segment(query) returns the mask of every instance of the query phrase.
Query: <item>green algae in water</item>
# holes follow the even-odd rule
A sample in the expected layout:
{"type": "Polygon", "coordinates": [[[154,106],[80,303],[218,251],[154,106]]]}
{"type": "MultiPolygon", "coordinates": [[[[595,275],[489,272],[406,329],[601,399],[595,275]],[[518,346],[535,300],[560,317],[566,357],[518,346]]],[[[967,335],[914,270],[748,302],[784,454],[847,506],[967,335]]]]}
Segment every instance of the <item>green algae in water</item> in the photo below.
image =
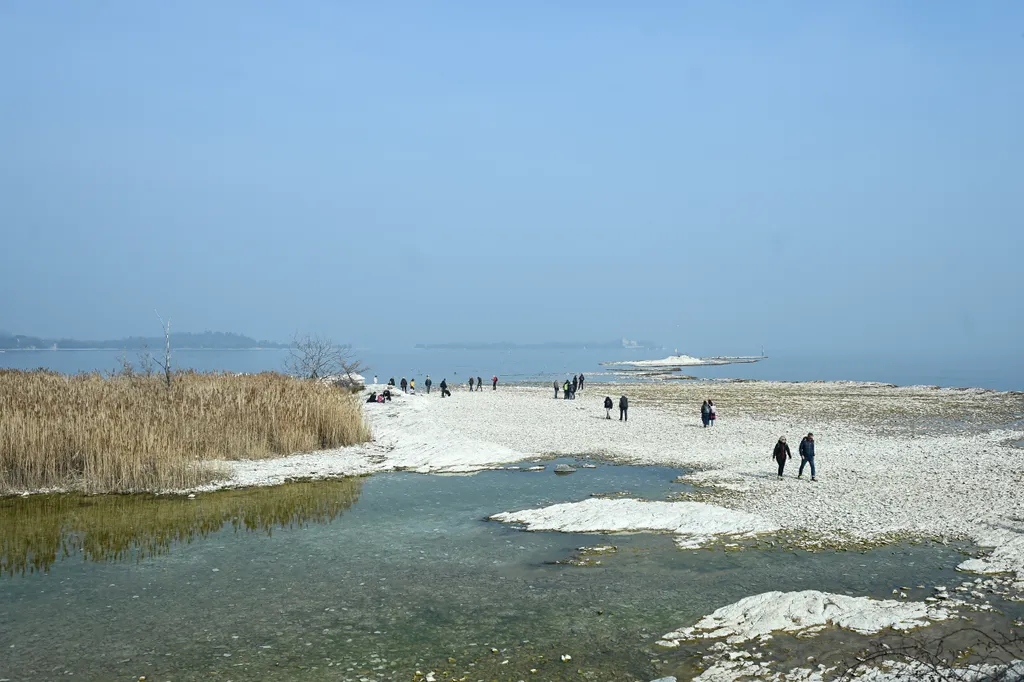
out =
{"type": "Polygon", "coordinates": [[[363,479],[351,478],[343,480],[292,484],[266,489],[225,491],[194,498],[141,495],[88,496],[76,494],[50,495],[0,499],[0,573],[8,575],[47,571],[57,562],[79,555],[90,561],[140,560],[168,552],[175,544],[186,544],[222,530],[227,523],[234,531],[271,532],[275,529],[332,521],[358,499],[363,479]]]}
{"type": "MultiPolygon", "coordinates": [[[[648,680],[683,669],[685,662],[653,644],[660,636],[750,594],[776,589],[813,589],[885,597],[896,584],[938,580],[955,585],[956,550],[934,544],[880,548],[865,552],[739,551],[678,551],[668,535],[647,534],[606,536],[524,532],[485,519],[493,513],[585,499],[592,494],[627,490],[639,498],[664,499],[679,489],[677,468],[602,466],[559,478],[549,464],[545,472],[491,471],[469,476],[428,476],[406,473],[384,474],[352,482],[347,504],[339,481],[201,495],[196,501],[169,500],[182,505],[209,502],[209,522],[172,526],[196,529],[182,535],[164,531],[155,552],[94,550],[86,561],[53,562],[48,573],[17,573],[0,581],[0,641],[4,646],[0,677],[49,679],[70,671],[78,679],[195,679],[410,680],[417,670],[443,680],[593,679],[648,680]],[[601,566],[577,567],[549,563],[575,554],[580,547],[614,544],[619,550],[601,557],[601,566]]],[[[119,517],[129,529],[134,515],[127,507],[119,517]]],[[[10,509],[4,507],[2,521],[12,520],[10,509]]]]}

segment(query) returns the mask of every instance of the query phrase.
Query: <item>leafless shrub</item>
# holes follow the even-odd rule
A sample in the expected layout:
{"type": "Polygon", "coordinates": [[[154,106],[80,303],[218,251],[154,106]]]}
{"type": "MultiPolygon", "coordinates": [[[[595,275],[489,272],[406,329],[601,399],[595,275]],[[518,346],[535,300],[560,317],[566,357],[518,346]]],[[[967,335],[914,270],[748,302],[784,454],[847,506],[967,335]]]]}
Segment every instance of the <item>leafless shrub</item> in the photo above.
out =
{"type": "Polygon", "coordinates": [[[318,336],[304,335],[296,335],[284,366],[288,373],[298,377],[315,380],[333,378],[339,383],[349,386],[361,383],[358,376],[367,369],[353,355],[349,345],[335,345],[331,339],[318,336]]]}
{"type": "Polygon", "coordinates": [[[893,645],[879,640],[849,664],[839,679],[845,681],[855,680],[874,669],[884,669],[892,682],[1018,682],[1024,679],[1024,636],[1013,631],[1006,635],[989,633],[972,626],[955,630],[937,638],[924,639],[908,635],[893,645]]]}

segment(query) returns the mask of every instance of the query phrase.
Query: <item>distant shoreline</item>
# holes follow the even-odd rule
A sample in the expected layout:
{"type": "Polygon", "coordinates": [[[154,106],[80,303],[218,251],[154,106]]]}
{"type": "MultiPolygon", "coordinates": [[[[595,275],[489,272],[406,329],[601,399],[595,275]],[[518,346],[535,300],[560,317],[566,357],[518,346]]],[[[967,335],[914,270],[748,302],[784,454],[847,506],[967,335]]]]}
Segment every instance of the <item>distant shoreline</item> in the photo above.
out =
{"type": "MultiPolygon", "coordinates": [[[[0,352],[96,352],[101,351],[118,353],[127,351],[140,352],[147,350],[141,348],[83,347],[81,348],[14,348],[0,349],[0,352]]],[[[257,347],[247,348],[225,348],[203,347],[174,347],[172,352],[189,351],[243,352],[258,351],[286,351],[290,348],[257,347]]],[[[154,347],[149,349],[152,354],[162,349],[154,347]]]]}

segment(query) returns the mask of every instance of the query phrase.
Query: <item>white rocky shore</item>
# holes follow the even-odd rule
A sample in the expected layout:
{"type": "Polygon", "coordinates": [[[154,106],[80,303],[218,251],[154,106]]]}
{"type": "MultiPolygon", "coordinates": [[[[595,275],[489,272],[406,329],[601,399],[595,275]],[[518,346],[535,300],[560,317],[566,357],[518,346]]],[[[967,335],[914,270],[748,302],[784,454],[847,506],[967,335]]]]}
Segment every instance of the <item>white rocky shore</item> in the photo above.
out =
{"type": "Polygon", "coordinates": [[[757,534],[778,530],[778,526],[760,516],[697,502],[671,502],[628,499],[607,499],[591,498],[580,502],[559,504],[543,508],[495,514],[489,518],[493,520],[524,525],[527,530],[578,533],[600,532],[604,533],[661,531],[675,534],[677,544],[684,548],[695,548],[724,537],[731,538],[749,537],[757,534]]]}

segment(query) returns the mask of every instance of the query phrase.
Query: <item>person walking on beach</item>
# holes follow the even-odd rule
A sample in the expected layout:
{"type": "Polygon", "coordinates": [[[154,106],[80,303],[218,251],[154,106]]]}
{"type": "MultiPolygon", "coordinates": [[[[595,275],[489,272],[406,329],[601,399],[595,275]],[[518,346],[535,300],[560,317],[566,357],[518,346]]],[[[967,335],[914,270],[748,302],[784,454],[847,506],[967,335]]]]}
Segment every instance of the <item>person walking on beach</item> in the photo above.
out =
{"type": "Polygon", "coordinates": [[[613,402],[610,396],[606,396],[604,400],[604,407],[606,410],[606,419],[610,419],[610,411],[613,406],[613,402]]]}
{"type": "Polygon", "coordinates": [[[427,392],[429,395],[431,388],[432,382],[430,376],[431,375],[427,375],[424,382],[426,387],[427,392]]]}
{"type": "Polygon", "coordinates": [[[772,456],[778,463],[778,478],[782,480],[787,457],[790,461],[792,458],[791,452],[786,440],[786,436],[781,436],[774,448],[772,456]]]}
{"type": "Polygon", "coordinates": [[[701,420],[704,428],[708,427],[710,420],[710,408],[707,400],[705,399],[702,404],[701,409],[701,420]]]}
{"type": "Polygon", "coordinates": [[[411,379],[410,382],[409,386],[411,394],[415,394],[415,379],[411,379]]]}
{"type": "Polygon", "coordinates": [[[559,385],[556,379],[555,381],[553,381],[554,394],[554,398],[557,400],[558,399],[559,389],[559,385]]]}
{"type": "Polygon", "coordinates": [[[563,385],[564,399],[569,400],[571,396],[570,393],[570,383],[566,379],[563,385]]]}
{"type": "Polygon", "coordinates": [[[717,418],[717,410],[712,400],[708,400],[709,414],[709,421],[711,426],[714,426],[715,422],[717,418]]]}
{"type": "Polygon", "coordinates": [[[498,378],[495,374],[492,379],[492,386],[493,390],[496,390],[496,387],[498,382],[498,378]]]}
{"type": "Polygon", "coordinates": [[[802,478],[805,463],[810,465],[811,481],[816,481],[816,474],[814,458],[815,454],[813,433],[808,433],[800,442],[798,450],[801,458],[801,462],[798,474],[798,478],[802,478]]]}
{"type": "Polygon", "coordinates": [[[582,390],[583,388],[585,378],[583,374],[581,373],[580,372],[579,379],[579,390],[582,390]]]}
{"type": "Polygon", "coordinates": [[[578,388],[578,376],[574,375],[572,383],[572,389],[573,397],[575,397],[575,394],[578,388]]]}
{"type": "Polygon", "coordinates": [[[619,399],[620,421],[628,421],[628,401],[627,397],[623,394],[619,399]]]}
{"type": "Polygon", "coordinates": [[[445,378],[444,377],[439,385],[441,390],[441,397],[443,398],[450,394],[448,390],[448,386],[445,378]]]}
{"type": "Polygon", "coordinates": [[[469,386],[470,392],[474,392],[474,378],[471,376],[469,379],[469,386]]]}
{"type": "Polygon", "coordinates": [[[478,391],[482,391],[483,381],[481,377],[477,375],[476,379],[477,385],[477,389],[478,391]]]}
{"type": "Polygon", "coordinates": [[[407,393],[408,383],[405,377],[404,376],[401,380],[400,384],[401,390],[405,393],[407,393]]]}

